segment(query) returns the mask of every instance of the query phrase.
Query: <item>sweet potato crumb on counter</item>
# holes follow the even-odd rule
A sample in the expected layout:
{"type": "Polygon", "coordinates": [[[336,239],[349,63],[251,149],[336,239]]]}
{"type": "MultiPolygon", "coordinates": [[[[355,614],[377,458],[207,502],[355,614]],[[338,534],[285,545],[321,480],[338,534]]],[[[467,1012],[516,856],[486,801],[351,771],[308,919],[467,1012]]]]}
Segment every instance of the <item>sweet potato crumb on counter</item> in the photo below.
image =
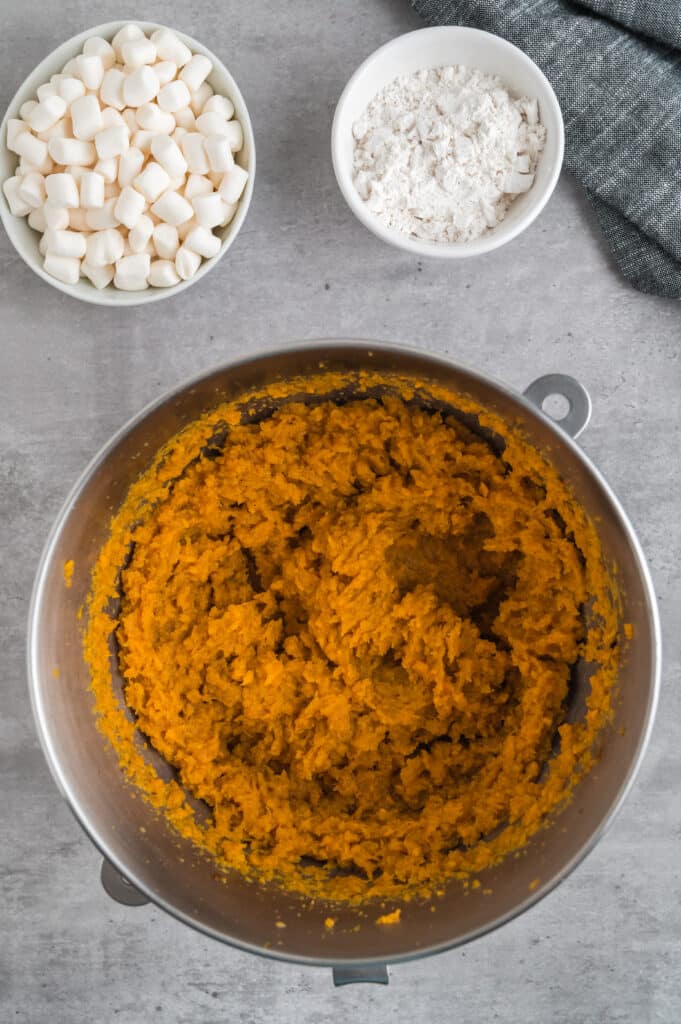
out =
{"type": "Polygon", "coordinates": [[[333,930],[336,923],[336,919],[332,917],[327,917],[324,921],[324,927],[328,930],[333,930]]]}
{"type": "Polygon", "coordinates": [[[539,886],[540,880],[539,878],[534,878],[529,884],[528,888],[530,892],[534,891],[539,886]]]}
{"type": "Polygon", "coordinates": [[[278,919],[275,923],[275,927],[279,929],[284,929],[287,927],[286,923],[278,919]]]}
{"type": "Polygon", "coordinates": [[[64,563],[63,570],[63,576],[65,585],[68,589],[72,586],[73,576],[75,568],[75,563],[73,559],[69,559],[64,563]]]}
{"type": "Polygon", "coordinates": [[[633,624],[626,622],[623,627],[623,632],[626,639],[629,640],[633,639],[634,633],[634,629],[633,624]]]}
{"type": "Polygon", "coordinates": [[[611,716],[611,692],[619,658],[617,595],[593,525],[548,461],[503,420],[430,382],[420,389],[385,375],[332,375],[283,383],[213,410],[172,438],[127,494],[94,570],[85,641],[100,729],[110,739],[131,782],[175,827],[224,866],[295,892],[352,902],[443,895],[445,881],[474,875],[519,849],[567,799],[593,761],[593,742],[611,716]],[[596,663],[583,721],[564,720],[571,668],[579,658],[596,663]],[[140,732],[176,771],[176,781],[164,782],[137,746],[140,732]],[[110,644],[116,641],[127,710],[112,687],[110,644]],[[356,396],[340,405],[327,397],[350,380],[356,396]],[[212,816],[202,823],[188,802],[188,795],[207,804],[212,816]]]}
{"type": "Polygon", "coordinates": [[[52,671],[52,675],[55,680],[60,678],[60,672],[59,667],[55,666],[52,671]]]}
{"type": "Polygon", "coordinates": [[[396,908],[398,909],[380,916],[376,919],[376,923],[380,925],[390,926],[399,923],[401,919],[401,908],[396,908]]]}

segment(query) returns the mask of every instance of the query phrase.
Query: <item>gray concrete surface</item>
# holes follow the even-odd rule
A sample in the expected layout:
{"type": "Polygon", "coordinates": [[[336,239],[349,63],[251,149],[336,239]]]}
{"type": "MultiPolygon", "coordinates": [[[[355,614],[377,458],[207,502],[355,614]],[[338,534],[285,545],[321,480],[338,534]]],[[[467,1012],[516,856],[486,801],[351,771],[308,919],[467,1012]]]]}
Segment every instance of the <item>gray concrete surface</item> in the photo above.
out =
{"type": "MultiPolygon", "coordinates": [[[[104,311],[66,298],[34,276],[0,236],[0,788],[0,1021],[65,1024],[163,1022],[305,1024],[349,1021],[557,1024],[678,1022],[681,1018],[681,779],[679,650],[681,315],[680,305],[635,294],[614,273],[587,205],[573,182],[565,179],[541,219],[510,247],[473,262],[444,265],[413,260],[380,244],[353,219],[337,191],[328,154],[329,125],[339,90],[361,59],[379,44],[419,24],[404,0],[206,2],[200,5],[150,0],[139,15],[169,23],[208,42],[225,60],[243,89],[256,129],[259,166],[254,204],[238,242],[220,267],[189,292],[143,311],[104,311]],[[29,592],[41,545],[72,480],[110,434],[138,408],[190,374],[249,349],[319,336],[355,336],[409,342],[472,364],[519,388],[541,373],[560,369],[578,376],[592,391],[595,415],[582,443],[623,499],[651,561],[667,640],[663,692],[653,743],[634,791],[606,839],[571,878],[525,917],[460,951],[395,969],[388,990],[370,986],[334,991],[328,972],[257,960],[203,938],[153,908],[124,909],[108,901],[98,883],[99,858],[57,796],[34,735],[25,682],[24,639],[29,592]]],[[[88,26],[125,15],[114,3],[1,1],[0,100],[3,109],[26,74],[57,43],[88,26]]]]}

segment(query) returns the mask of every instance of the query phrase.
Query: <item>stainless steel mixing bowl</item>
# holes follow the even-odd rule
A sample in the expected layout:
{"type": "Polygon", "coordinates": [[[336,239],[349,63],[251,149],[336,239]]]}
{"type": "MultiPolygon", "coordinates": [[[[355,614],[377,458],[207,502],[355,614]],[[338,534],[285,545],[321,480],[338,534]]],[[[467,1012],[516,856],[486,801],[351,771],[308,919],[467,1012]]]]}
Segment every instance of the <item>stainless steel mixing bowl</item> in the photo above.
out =
{"type": "Polygon", "coordinates": [[[29,680],[38,733],[55,781],[82,826],[106,858],[102,879],[110,894],[128,904],[150,900],[206,934],[249,951],[283,959],[333,967],[336,983],[354,980],[387,980],[386,964],[442,951],[492,930],[540,900],[574,868],[603,834],[632,784],[650,734],[659,687],[659,628],[653,588],[639,543],[616,497],[573,439],[589,418],[590,405],[586,391],[570,378],[555,376],[535,382],[522,397],[481,375],[417,351],[365,342],[319,342],[249,358],[198,377],[150,406],[119,431],[85,471],[66,502],[46,546],[36,579],[29,626],[29,680]],[[510,858],[481,875],[482,886],[465,894],[456,882],[433,904],[416,901],[403,904],[400,923],[386,928],[375,923],[376,913],[315,903],[232,876],[227,885],[216,880],[212,862],[171,830],[124,779],[114,754],[95,727],[88,672],[81,653],[81,628],[76,615],[88,592],[92,568],[106,535],[110,516],[157,449],[180,428],[220,402],[239,396],[244,390],[302,374],[317,374],[323,368],[333,370],[369,369],[431,379],[520,424],[536,445],[548,455],[598,526],[606,558],[616,566],[624,602],[624,620],[635,627],[620,674],[615,720],[604,736],[598,765],[578,784],[571,804],[529,842],[520,858],[510,858]],[[571,410],[560,426],[541,412],[542,401],[552,392],[567,396],[571,410]],[[65,589],[62,566],[70,557],[76,561],[73,585],[65,589]],[[323,926],[327,914],[337,919],[333,931],[323,926]]]}

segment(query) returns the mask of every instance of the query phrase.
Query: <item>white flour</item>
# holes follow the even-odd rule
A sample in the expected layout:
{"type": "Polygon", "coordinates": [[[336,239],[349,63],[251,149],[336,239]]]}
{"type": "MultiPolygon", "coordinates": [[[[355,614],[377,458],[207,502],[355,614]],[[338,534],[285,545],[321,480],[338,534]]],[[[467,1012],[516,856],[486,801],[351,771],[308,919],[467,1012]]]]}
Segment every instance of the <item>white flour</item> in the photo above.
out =
{"type": "Polygon", "coordinates": [[[355,123],[354,180],[358,193],[384,224],[405,234],[439,242],[459,242],[475,239],[500,222],[516,196],[532,187],[538,158],[544,144],[545,128],[539,123],[536,99],[512,99],[499,78],[473,68],[453,66],[416,72],[391,82],[372,100],[364,114],[355,123]]]}

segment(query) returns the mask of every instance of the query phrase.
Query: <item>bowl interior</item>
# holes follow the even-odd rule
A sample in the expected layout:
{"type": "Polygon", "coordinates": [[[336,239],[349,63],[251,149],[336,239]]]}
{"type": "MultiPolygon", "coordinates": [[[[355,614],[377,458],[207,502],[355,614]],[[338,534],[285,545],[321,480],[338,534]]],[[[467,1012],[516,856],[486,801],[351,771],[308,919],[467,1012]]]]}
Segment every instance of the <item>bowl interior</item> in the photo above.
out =
{"type": "MultiPolygon", "coordinates": [[[[242,125],[244,136],[243,148],[235,157],[237,163],[249,172],[249,179],[234,217],[228,225],[218,231],[223,243],[219,253],[211,259],[204,259],[195,276],[168,289],[150,288],[143,292],[128,292],[117,290],[111,285],[99,292],[89,281],[82,279],[75,285],[67,285],[46,274],[38,247],[41,235],[29,227],[27,219],[12,216],[4,194],[0,189],[0,217],[11,242],[25,261],[37,274],[54,287],[82,300],[101,305],[127,306],[160,300],[176,294],[197,281],[214,266],[232,244],[245,218],[253,191],[255,168],[255,149],[252,128],[245,102],[234,79],[221,61],[201,43],[173,29],[192,51],[206,55],[214,65],[207,80],[216,92],[228,96],[234,104],[235,115],[242,125]]],[[[24,81],[10,103],[0,126],[0,182],[13,175],[20,158],[6,147],[7,119],[19,117],[19,108],[28,100],[34,99],[38,87],[60,71],[68,60],[80,53],[86,40],[93,36],[101,36],[109,40],[129,21],[119,21],[96,26],[63,43],[43,60],[24,81]]],[[[162,26],[155,23],[134,21],[147,34],[162,26]]]]}
{"type": "Polygon", "coordinates": [[[339,184],[348,203],[362,222],[382,237],[401,247],[437,256],[473,255],[499,246],[519,233],[541,210],[554,188],[560,171],[563,153],[563,125],[559,105],[550,84],[538,67],[521,51],[501,38],[479,30],[454,27],[437,27],[418,30],[399,37],[379,49],[363,63],[349,82],[339,102],[334,123],[333,146],[334,163],[339,184]],[[462,243],[439,243],[410,238],[384,226],[368,209],[355,190],[352,178],[354,141],[352,133],[353,124],[378,92],[397,77],[410,74],[418,70],[456,64],[471,66],[499,76],[513,97],[529,96],[538,100],[541,120],[546,129],[546,144],[540,157],[532,189],[515,199],[501,224],[479,239],[462,243]]]}
{"type": "Polygon", "coordinates": [[[472,373],[415,352],[354,343],[340,347],[328,343],[272,354],[213,372],[157,403],[120,432],[89,468],[67,502],[44,555],[34,594],[29,655],[32,695],[40,737],[56,782],[93,840],[127,876],[161,906],[208,934],[255,952],[316,963],[405,959],[464,942],[504,922],[543,896],[566,875],[598,838],[629,787],[648,734],[655,703],[657,673],[656,620],[646,569],[636,541],[614,499],[573,443],[565,442],[548,420],[505,390],[472,373]],[[82,656],[78,609],[87,597],[91,571],[105,537],[110,516],[159,446],[197,415],[252,388],[295,375],[320,373],[320,363],[330,370],[368,369],[431,378],[520,424],[556,464],[590,514],[598,517],[606,559],[617,567],[624,598],[624,621],[634,624],[634,635],[622,665],[615,720],[603,737],[599,763],[577,786],[572,802],[542,831],[536,834],[518,858],[511,857],[481,875],[481,888],[467,891],[453,881],[438,900],[405,902],[400,923],[388,929],[376,925],[377,908],[336,908],[318,900],[313,904],[270,887],[251,884],[234,874],[226,885],[217,880],[212,863],[172,830],[125,782],[113,751],[95,728],[88,672],[82,656]],[[70,557],[76,561],[72,587],[65,589],[62,566],[70,557]],[[328,914],[337,920],[333,932],[323,926],[328,914]]]}

